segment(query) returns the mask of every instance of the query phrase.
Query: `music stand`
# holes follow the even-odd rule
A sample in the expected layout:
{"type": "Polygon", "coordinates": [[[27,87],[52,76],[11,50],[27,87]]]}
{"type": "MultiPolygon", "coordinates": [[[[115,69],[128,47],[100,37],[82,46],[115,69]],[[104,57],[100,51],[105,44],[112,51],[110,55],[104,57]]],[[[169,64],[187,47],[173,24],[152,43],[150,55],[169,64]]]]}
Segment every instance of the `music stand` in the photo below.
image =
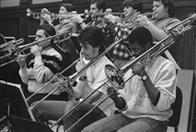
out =
{"type": "MultiPolygon", "coordinates": [[[[21,132],[23,129],[32,128],[30,127],[36,125],[34,124],[39,124],[39,130],[45,129],[42,131],[45,132],[52,132],[50,131],[45,131],[47,126],[44,125],[33,121],[34,119],[30,111],[29,112],[28,104],[26,103],[24,95],[19,87],[12,85],[0,82],[0,114],[4,113],[2,114],[5,115],[1,118],[0,116],[0,124],[5,121],[6,121],[8,129],[11,130],[13,125],[13,129],[15,129],[21,132]],[[28,123],[23,123],[26,122],[28,123]],[[43,127],[40,127],[41,126],[43,127]]],[[[34,131],[30,131],[24,130],[26,132],[36,132],[34,131]]],[[[38,125],[34,126],[36,127],[38,125]]]]}
{"type": "Polygon", "coordinates": [[[12,127],[14,130],[14,132],[53,132],[49,127],[42,123],[37,122],[22,118],[15,116],[10,115],[9,118],[10,121],[12,125],[12,127]]]}

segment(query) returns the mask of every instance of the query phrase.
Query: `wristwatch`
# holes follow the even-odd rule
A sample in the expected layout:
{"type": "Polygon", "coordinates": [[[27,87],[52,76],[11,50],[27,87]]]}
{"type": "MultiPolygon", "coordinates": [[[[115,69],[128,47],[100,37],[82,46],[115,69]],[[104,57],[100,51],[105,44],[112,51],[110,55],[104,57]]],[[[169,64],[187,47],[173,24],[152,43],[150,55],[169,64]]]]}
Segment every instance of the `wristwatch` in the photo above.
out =
{"type": "Polygon", "coordinates": [[[146,81],[148,77],[147,76],[147,75],[143,75],[141,78],[141,80],[145,81],[145,79],[146,81]]]}
{"type": "Polygon", "coordinates": [[[86,76],[82,76],[80,77],[79,78],[80,81],[84,81],[88,78],[86,76]]]}

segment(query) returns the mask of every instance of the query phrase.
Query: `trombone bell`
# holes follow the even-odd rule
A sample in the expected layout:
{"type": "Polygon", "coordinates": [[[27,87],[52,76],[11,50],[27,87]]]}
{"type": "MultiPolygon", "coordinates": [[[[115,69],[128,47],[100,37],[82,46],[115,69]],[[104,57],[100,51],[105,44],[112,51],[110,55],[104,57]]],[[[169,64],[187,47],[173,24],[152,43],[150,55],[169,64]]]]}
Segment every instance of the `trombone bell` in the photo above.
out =
{"type": "Polygon", "coordinates": [[[119,89],[123,89],[124,87],[124,83],[125,85],[124,80],[122,74],[117,69],[111,65],[106,65],[105,68],[105,73],[108,79],[112,85],[114,87],[119,89]]]}

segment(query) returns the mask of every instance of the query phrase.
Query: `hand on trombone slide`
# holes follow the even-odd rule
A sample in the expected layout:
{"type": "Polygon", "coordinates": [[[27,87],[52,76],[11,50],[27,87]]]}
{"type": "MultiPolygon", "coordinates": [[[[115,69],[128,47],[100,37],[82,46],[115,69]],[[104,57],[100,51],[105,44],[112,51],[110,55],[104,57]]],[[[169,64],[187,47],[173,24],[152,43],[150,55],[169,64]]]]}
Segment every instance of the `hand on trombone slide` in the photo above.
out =
{"type": "MultiPolygon", "coordinates": [[[[81,71],[86,65],[84,61],[84,59],[83,54],[82,56],[80,52],[80,59],[77,63],[75,67],[77,72],[81,71]]],[[[85,74],[85,72],[82,73],[85,74]]],[[[80,75],[83,76],[85,75],[80,75]]]]}
{"type": "Polygon", "coordinates": [[[133,64],[132,71],[133,69],[133,74],[140,75],[138,76],[143,76],[145,73],[145,69],[143,64],[139,62],[137,63],[134,65],[133,64]]]}
{"type": "Polygon", "coordinates": [[[31,47],[31,53],[35,56],[41,56],[42,47],[38,46],[39,45],[35,45],[31,47]]]}
{"type": "Polygon", "coordinates": [[[20,68],[25,68],[26,66],[26,55],[19,54],[17,57],[17,60],[16,58],[18,65],[19,63],[20,68]]]}

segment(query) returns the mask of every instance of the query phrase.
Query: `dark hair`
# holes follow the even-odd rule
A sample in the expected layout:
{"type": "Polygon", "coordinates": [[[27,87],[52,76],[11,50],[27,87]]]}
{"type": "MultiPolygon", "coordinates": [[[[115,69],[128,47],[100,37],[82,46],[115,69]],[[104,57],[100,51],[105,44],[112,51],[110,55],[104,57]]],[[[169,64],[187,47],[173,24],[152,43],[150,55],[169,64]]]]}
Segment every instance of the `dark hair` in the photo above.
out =
{"type": "MultiPolygon", "coordinates": [[[[37,29],[37,30],[41,30],[41,29],[45,31],[44,33],[46,36],[47,37],[56,35],[56,29],[55,31],[54,27],[49,24],[42,24],[44,25],[40,25],[37,29]]],[[[52,45],[54,43],[54,39],[51,39],[50,43],[51,42],[52,45]]]]}
{"type": "Polygon", "coordinates": [[[83,45],[87,44],[91,45],[94,49],[96,47],[100,47],[99,51],[100,53],[104,51],[104,47],[105,41],[104,35],[101,29],[95,26],[89,26],[87,27],[83,30],[81,32],[78,38],[78,41],[83,45]]]}
{"type": "Polygon", "coordinates": [[[142,12],[143,8],[142,3],[138,0],[127,0],[123,1],[122,5],[123,9],[125,7],[131,7],[136,10],[140,12],[142,12]]]}
{"type": "Polygon", "coordinates": [[[168,8],[168,11],[169,17],[174,17],[175,15],[175,8],[174,4],[172,0],[155,0],[153,1],[160,2],[165,6],[163,7],[168,8]]]}
{"type": "Polygon", "coordinates": [[[153,38],[151,32],[147,29],[143,27],[138,27],[134,29],[128,36],[126,40],[127,40],[129,44],[133,42],[138,42],[138,45],[141,45],[143,47],[148,43],[153,44],[153,38]]]}
{"type": "Polygon", "coordinates": [[[99,10],[103,9],[103,13],[106,9],[106,4],[104,0],[91,0],[90,4],[96,4],[96,5],[99,10]]]}
{"type": "Polygon", "coordinates": [[[62,3],[58,6],[61,7],[61,6],[65,7],[68,12],[75,10],[74,9],[73,5],[69,3],[62,3]]]}
{"type": "Polygon", "coordinates": [[[46,37],[50,36],[54,36],[56,33],[56,29],[55,31],[54,27],[49,24],[45,24],[41,25],[36,29],[39,30],[41,29],[45,31],[45,33],[46,37]]]}

